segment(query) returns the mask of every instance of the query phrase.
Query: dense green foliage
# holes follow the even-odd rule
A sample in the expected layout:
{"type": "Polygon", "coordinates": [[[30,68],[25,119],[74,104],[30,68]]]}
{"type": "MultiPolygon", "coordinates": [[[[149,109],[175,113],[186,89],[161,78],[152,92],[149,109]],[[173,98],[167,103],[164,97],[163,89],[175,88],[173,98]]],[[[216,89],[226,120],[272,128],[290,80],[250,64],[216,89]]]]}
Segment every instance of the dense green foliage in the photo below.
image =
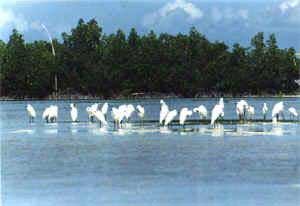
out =
{"type": "Polygon", "coordinates": [[[171,93],[187,97],[192,97],[196,95],[225,94],[266,94],[291,93],[296,91],[298,86],[294,80],[299,78],[299,61],[295,56],[294,48],[284,49],[278,48],[275,36],[272,34],[265,42],[263,33],[258,33],[252,38],[250,48],[245,48],[238,44],[230,48],[222,42],[211,42],[193,27],[188,34],[171,35],[164,33],[157,36],[154,32],[141,36],[133,28],[127,37],[121,29],[110,35],[103,34],[101,28],[94,19],[87,22],[80,19],[77,26],[68,33],[62,33],[63,42],[53,41],[56,52],[56,56],[52,55],[50,42],[42,41],[37,41],[26,44],[21,34],[14,29],[7,43],[0,41],[0,61],[1,71],[0,76],[2,96],[21,97],[45,97],[54,92],[54,76],[57,74],[59,93],[77,94],[110,97],[118,95],[127,95],[134,92],[150,92],[171,93]]]}

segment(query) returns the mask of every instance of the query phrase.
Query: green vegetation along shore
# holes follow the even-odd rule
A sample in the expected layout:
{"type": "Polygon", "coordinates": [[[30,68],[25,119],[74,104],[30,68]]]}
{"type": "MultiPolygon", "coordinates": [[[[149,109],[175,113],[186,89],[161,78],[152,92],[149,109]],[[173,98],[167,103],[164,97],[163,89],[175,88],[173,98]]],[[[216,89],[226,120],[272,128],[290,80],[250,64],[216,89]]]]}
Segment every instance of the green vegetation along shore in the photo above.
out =
{"type": "Polygon", "coordinates": [[[44,98],[50,98],[55,91],[54,83],[57,76],[58,96],[62,97],[73,96],[113,98],[126,97],[136,94],[171,94],[175,96],[188,97],[214,96],[228,94],[233,96],[272,95],[291,95],[299,93],[299,88],[295,80],[299,79],[300,67],[300,60],[296,58],[296,52],[294,48],[279,48],[274,34],[269,35],[266,40],[262,32],[257,33],[251,40],[249,48],[236,44],[229,46],[222,42],[211,42],[203,35],[193,28],[186,34],[171,35],[166,33],[156,34],[152,31],[147,34],[139,35],[133,28],[127,36],[121,29],[110,35],[102,33],[102,29],[94,19],[87,22],[80,19],[76,27],[68,33],[62,33],[62,42],[54,38],[55,57],[52,52],[50,43],[45,41],[25,42],[23,36],[17,30],[13,30],[8,42],[0,41],[0,65],[1,99],[44,98]]]}

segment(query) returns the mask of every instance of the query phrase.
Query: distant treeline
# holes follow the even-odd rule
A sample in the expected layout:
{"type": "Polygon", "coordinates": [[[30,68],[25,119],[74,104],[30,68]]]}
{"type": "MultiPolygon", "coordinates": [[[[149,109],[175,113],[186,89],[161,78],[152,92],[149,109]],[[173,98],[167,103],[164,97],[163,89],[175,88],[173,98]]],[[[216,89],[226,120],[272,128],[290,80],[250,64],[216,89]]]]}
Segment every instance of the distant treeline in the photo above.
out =
{"type": "Polygon", "coordinates": [[[62,41],[52,40],[57,54],[53,56],[50,43],[46,41],[25,42],[22,36],[17,30],[13,30],[8,42],[0,41],[1,91],[1,96],[18,97],[30,97],[41,98],[46,97],[54,92],[54,79],[57,74],[59,94],[76,94],[107,97],[113,97],[123,95],[128,95],[135,92],[173,94],[186,97],[193,97],[197,95],[222,94],[238,95],[243,94],[268,94],[291,93],[295,92],[299,86],[294,81],[299,78],[299,68],[300,62],[295,55],[295,49],[291,48],[285,49],[278,48],[276,39],[273,33],[265,41],[263,32],[257,33],[251,40],[251,46],[246,48],[236,43],[231,47],[222,42],[211,42],[203,35],[193,28],[186,34],[171,35],[166,33],[156,34],[152,31],[144,35],[139,35],[133,28],[127,36],[121,29],[111,35],[103,34],[102,29],[94,19],[85,23],[81,18],[76,27],[72,29],[70,33],[62,33],[62,41]]]}

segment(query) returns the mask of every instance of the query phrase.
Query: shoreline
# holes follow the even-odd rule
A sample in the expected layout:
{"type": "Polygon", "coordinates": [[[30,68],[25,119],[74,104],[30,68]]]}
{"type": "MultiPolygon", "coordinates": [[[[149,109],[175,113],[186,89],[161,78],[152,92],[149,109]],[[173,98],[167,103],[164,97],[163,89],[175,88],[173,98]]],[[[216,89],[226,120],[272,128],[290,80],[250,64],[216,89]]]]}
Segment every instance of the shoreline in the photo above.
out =
{"type": "Polygon", "coordinates": [[[96,96],[74,95],[60,95],[56,98],[55,96],[50,96],[43,98],[32,98],[28,97],[20,98],[10,97],[6,97],[0,96],[0,101],[4,102],[7,101],[57,101],[78,100],[130,100],[134,100],[161,99],[192,99],[213,98],[221,98],[219,97],[228,98],[300,98],[300,94],[281,94],[273,95],[269,94],[261,95],[211,95],[203,95],[195,97],[185,97],[169,94],[163,94],[161,95],[156,95],[150,96],[152,95],[138,96],[121,96],[105,98],[100,96],[96,96]]]}

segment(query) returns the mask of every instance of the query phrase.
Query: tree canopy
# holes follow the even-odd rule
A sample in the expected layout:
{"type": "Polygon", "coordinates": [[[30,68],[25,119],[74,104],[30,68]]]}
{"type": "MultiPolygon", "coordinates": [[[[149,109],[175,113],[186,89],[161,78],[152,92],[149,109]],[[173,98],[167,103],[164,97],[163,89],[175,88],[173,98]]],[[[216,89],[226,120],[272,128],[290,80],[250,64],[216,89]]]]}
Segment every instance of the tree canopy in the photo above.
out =
{"type": "Polygon", "coordinates": [[[276,38],[273,33],[265,40],[264,33],[259,32],[250,40],[250,47],[244,47],[237,43],[231,47],[222,42],[211,42],[202,34],[193,27],[188,34],[171,35],[166,33],[156,34],[152,30],[147,34],[139,35],[133,27],[127,36],[121,29],[112,34],[106,35],[95,19],[86,22],[80,18],[76,27],[68,33],[62,33],[62,42],[54,39],[53,43],[57,54],[53,56],[50,43],[45,41],[25,42],[23,36],[17,30],[13,30],[8,42],[0,41],[0,66],[1,96],[42,98],[54,93],[54,76],[58,77],[59,94],[77,94],[107,97],[114,97],[120,95],[126,95],[136,92],[153,93],[151,92],[170,93],[186,97],[193,97],[197,95],[224,94],[240,95],[245,94],[265,94],[294,93],[299,87],[294,81],[299,78],[300,62],[295,56],[296,52],[294,48],[288,48],[282,49],[278,47],[276,38]]]}

